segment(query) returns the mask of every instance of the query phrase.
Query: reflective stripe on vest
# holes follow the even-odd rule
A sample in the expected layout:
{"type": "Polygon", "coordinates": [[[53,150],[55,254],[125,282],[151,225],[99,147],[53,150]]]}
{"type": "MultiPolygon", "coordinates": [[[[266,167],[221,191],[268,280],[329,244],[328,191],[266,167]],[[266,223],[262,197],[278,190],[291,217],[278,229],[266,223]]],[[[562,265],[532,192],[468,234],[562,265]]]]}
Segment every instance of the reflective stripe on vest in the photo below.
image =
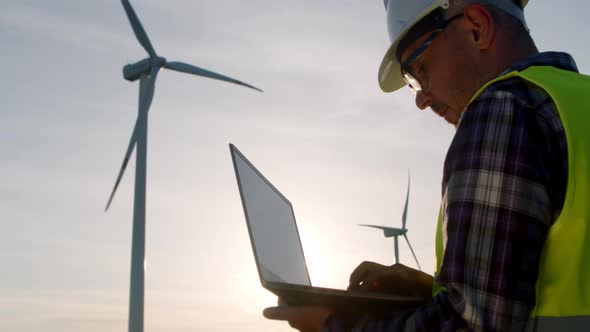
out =
{"type": "MultiPolygon", "coordinates": [[[[566,195],[562,212],[550,229],[543,249],[536,288],[536,304],[531,313],[531,320],[527,327],[527,331],[590,331],[590,142],[590,77],[548,66],[533,66],[521,72],[515,71],[489,82],[476,93],[471,102],[493,83],[513,77],[520,77],[544,90],[554,101],[565,131],[568,150],[568,175],[566,195]]],[[[444,251],[442,217],[440,213],[436,240],[437,254],[437,274],[440,268],[444,251]]]]}
{"type": "Polygon", "coordinates": [[[531,318],[525,330],[527,332],[575,332],[590,331],[590,316],[557,317],[549,317],[544,316],[540,317],[531,318]]]}

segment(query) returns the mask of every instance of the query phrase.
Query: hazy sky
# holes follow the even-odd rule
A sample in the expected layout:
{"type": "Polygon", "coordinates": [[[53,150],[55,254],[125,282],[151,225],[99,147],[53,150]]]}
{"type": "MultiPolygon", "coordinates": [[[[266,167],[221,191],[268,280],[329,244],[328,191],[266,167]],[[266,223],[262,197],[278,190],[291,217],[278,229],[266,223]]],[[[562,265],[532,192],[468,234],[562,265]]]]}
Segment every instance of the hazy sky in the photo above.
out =
{"type": "MultiPolygon", "coordinates": [[[[227,144],[233,142],[293,203],[313,284],[328,287],[346,287],[349,273],[364,259],[391,265],[393,261],[393,241],[384,239],[379,231],[357,227],[358,223],[400,226],[408,168],[413,175],[408,219],[409,237],[423,268],[432,274],[435,224],[439,204],[442,163],[454,129],[429,111],[416,111],[409,90],[387,95],[380,92],[376,79],[379,62],[388,45],[382,0],[257,0],[241,1],[137,0],[132,2],[157,52],[168,59],[183,61],[241,79],[265,90],[264,94],[229,84],[168,71],[160,72],[149,121],[145,314],[145,331],[288,331],[288,325],[262,319],[262,308],[275,304],[276,298],[260,286],[252,253],[227,144]]],[[[136,119],[138,84],[123,80],[121,66],[147,57],[134,36],[119,1],[0,0],[0,268],[0,331],[126,331],[127,325],[134,163],[130,165],[109,213],[103,212],[136,119]]],[[[564,50],[573,54],[582,72],[590,72],[590,49],[587,45],[588,1],[531,0],[526,16],[540,50],[564,50]]],[[[401,262],[415,267],[406,244],[401,244],[401,262]]]]}

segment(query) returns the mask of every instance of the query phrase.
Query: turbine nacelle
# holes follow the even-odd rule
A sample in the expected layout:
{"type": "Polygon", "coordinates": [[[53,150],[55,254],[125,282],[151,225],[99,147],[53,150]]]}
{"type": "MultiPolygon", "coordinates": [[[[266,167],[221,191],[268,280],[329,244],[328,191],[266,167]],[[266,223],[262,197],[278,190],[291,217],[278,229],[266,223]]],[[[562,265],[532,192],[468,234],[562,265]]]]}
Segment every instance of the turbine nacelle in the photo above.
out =
{"type": "Polygon", "coordinates": [[[384,235],[386,238],[390,237],[399,236],[403,235],[407,233],[407,229],[388,228],[384,228],[383,231],[384,231],[384,235]]]}
{"type": "Polygon", "coordinates": [[[139,79],[142,75],[146,75],[150,74],[152,67],[156,67],[161,68],[166,64],[166,59],[162,57],[156,56],[157,57],[147,58],[133,64],[128,64],[123,67],[123,76],[126,80],[131,81],[135,81],[139,79]]]}

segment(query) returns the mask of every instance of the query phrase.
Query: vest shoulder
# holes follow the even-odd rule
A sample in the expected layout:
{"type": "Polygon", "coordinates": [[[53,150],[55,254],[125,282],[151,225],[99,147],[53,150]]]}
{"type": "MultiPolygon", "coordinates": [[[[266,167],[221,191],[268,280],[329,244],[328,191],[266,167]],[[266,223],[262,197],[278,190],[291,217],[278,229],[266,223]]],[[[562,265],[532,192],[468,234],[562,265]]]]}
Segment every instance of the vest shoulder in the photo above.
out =
{"type": "Polygon", "coordinates": [[[484,101],[488,101],[491,99],[498,99],[500,98],[506,101],[511,100],[511,102],[526,108],[537,108],[541,105],[546,103],[550,97],[543,89],[521,77],[516,76],[495,82],[486,87],[472,102],[484,101]]]}
{"type": "Polygon", "coordinates": [[[534,107],[540,102],[544,102],[552,96],[546,92],[547,89],[552,90],[569,91],[569,94],[581,94],[586,95],[590,88],[590,76],[585,75],[573,70],[562,69],[548,65],[546,66],[531,66],[519,72],[514,71],[494,79],[485,85],[476,95],[473,101],[491,98],[497,98],[499,93],[506,98],[512,98],[525,104],[534,107]]]}

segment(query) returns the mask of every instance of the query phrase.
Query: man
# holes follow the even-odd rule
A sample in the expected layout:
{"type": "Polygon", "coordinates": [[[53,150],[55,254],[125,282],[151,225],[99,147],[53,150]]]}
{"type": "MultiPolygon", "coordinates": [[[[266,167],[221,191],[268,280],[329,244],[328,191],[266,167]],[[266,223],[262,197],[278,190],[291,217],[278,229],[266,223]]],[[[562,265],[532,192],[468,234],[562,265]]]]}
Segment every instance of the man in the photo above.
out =
{"type": "Polygon", "coordinates": [[[441,211],[437,231],[437,269],[434,278],[400,264],[388,267],[369,262],[362,263],[350,276],[350,288],[362,288],[394,293],[426,296],[433,290],[427,302],[419,308],[377,316],[369,313],[351,318],[335,312],[329,307],[294,307],[282,306],[264,309],[266,318],[286,320],[300,331],[445,331],[468,330],[495,331],[587,331],[590,325],[590,210],[587,203],[590,196],[590,125],[590,78],[577,73],[575,62],[568,54],[555,52],[539,53],[528,32],[522,11],[528,0],[388,0],[386,4],[391,47],[386,54],[379,72],[380,87],[388,93],[407,84],[416,94],[416,105],[421,109],[429,108],[457,128],[447,154],[443,174],[441,211]]]}

